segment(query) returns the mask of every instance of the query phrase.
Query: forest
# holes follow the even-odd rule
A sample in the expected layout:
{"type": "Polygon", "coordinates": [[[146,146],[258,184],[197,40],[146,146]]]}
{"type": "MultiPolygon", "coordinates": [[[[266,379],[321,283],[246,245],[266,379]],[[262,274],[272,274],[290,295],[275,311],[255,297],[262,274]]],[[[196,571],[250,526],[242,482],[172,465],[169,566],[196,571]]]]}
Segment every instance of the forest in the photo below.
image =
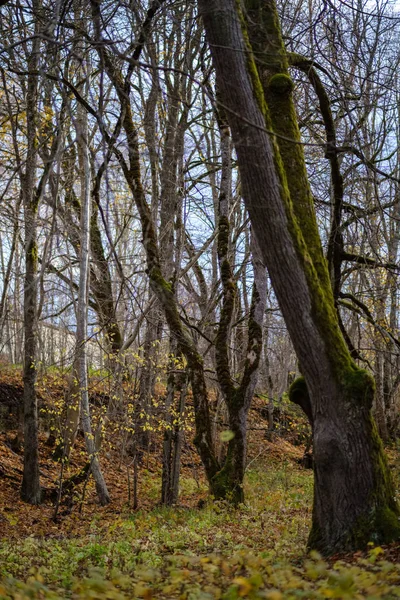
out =
{"type": "Polygon", "coordinates": [[[85,598],[214,600],[258,599],[399,599],[400,595],[400,11],[396,0],[0,0],[0,600],[85,598]]]}

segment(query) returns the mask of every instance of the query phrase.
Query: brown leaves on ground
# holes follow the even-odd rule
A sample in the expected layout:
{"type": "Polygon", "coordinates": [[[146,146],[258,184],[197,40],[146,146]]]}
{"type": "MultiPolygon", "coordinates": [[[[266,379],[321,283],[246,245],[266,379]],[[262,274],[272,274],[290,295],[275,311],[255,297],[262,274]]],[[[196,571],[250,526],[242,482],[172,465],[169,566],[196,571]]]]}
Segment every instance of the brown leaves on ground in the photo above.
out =
{"type": "MultiPolygon", "coordinates": [[[[0,385],[0,509],[1,537],[6,538],[23,538],[30,535],[62,537],[83,535],[88,532],[94,515],[98,515],[100,522],[108,523],[132,512],[133,496],[133,461],[126,447],[126,427],[118,421],[118,416],[106,425],[100,458],[112,500],[110,506],[102,507],[98,503],[92,478],[86,479],[76,487],[73,495],[62,499],[57,519],[53,521],[55,501],[60,483],[61,464],[53,460],[54,444],[53,431],[59,421],[68,384],[67,377],[59,373],[45,373],[39,377],[37,388],[40,416],[40,469],[43,492],[43,504],[38,507],[30,506],[21,501],[19,493],[22,478],[23,460],[22,449],[16,444],[18,419],[18,403],[22,401],[23,390],[20,370],[2,367],[0,385]]],[[[266,401],[257,397],[254,401],[249,420],[249,464],[265,459],[270,463],[283,457],[293,461],[300,459],[304,450],[303,446],[294,446],[288,441],[277,436],[269,442],[266,438],[267,422],[263,413],[266,401]]],[[[149,450],[141,453],[138,471],[138,491],[139,509],[150,509],[158,504],[160,495],[162,455],[162,430],[151,431],[149,450]]],[[[191,484],[182,491],[179,503],[184,506],[194,507],[206,497],[206,487],[199,457],[190,441],[191,435],[187,433],[182,456],[182,479],[191,484]]],[[[95,420],[112,396],[108,380],[97,378],[91,380],[90,392],[95,420]]],[[[83,438],[78,436],[70,462],[64,466],[62,477],[63,482],[77,475],[87,462],[83,438]]],[[[161,398],[164,389],[159,385],[158,392],[161,398]]]]}

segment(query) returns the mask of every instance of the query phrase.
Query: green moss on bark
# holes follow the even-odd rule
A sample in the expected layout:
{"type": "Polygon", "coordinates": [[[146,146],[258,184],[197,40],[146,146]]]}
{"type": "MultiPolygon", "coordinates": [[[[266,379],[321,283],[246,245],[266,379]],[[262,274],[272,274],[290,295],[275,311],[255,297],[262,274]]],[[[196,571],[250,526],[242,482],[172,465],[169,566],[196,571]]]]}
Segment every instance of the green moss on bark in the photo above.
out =
{"type": "Polygon", "coordinates": [[[358,406],[364,406],[371,410],[375,392],[375,382],[373,376],[367,371],[354,366],[354,367],[345,371],[343,378],[344,397],[349,399],[349,402],[358,406]]]}
{"type": "Polygon", "coordinates": [[[268,112],[262,84],[258,72],[257,66],[254,57],[252,46],[250,42],[247,27],[246,20],[242,11],[241,0],[237,0],[236,4],[237,6],[237,11],[242,28],[242,32],[247,51],[247,66],[253,88],[254,95],[257,101],[259,107],[267,122],[268,122],[268,112]]]}
{"type": "MultiPolygon", "coordinates": [[[[358,548],[362,549],[367,547],[370,542],[376,545],[387,544],[400,539],[400,524],[398,511],[386,505],[381,507],[375,506],[370,512],[359,517],[348,537],[341,545],[342,550],[358,548]]],[[[311,544],[311,535],[308,543],[311,544]]]]}
{"type": "Polygon", "coordinates": [[[306,382],[304,377],[300,376],[293,381],[289,388],[289,398],[292,402],[297,403],[296,400],[298,396],[308,396],[308,392],[306,382]]]}
{"type": "Polygon", "coordinates": [[[289,75],[285,73],[277,73],[270,78],[268,84],[270,90],[275,94],[280,94],[284,95],[289,94],[293,91],[294,87],[293,81],[289,75]]]}
{"type": "Polygon", "coordinates": [[[242,478],[237,472],[234,462],[234,445],[238,441],[234,439],[229,442],[228,453],[223,467],[213,477],[210,482],[210,490],[215,500],[228,500],[231,504],[238,505],[244,501],[243,483],[242,478]]]}
{"type": "Polygon", "coordinates": [[[374,419],[370,413],[371,445],[371,451],[374,462],[374,472],[376,484],[374,491],[374,498],[371,499],[375,512],[374,519],[376,524],[377,534],[382,539],[382,543],[400,538],[400,510],[397,502],[395,498],[395,490],[391,472],[387,460],[382,441],[380,437],[374,419]],[[393,526],[391,531],[389,525],[393,526]]]}
{"type": "Polygon", "coordinates": [[[31,259],[34,271],[36,272],[37,271],[38,259],[38,247],[36,241],[33,241],[30,246],[30,251],[31,259]]]}
{"type": "MultiPolygon", "coordinates": [[[[366,451],[371,462],[367,465],[354,463],[354,457],[349,457],[349,464],[342,476],[350,478],[352,482],[357,482],[357,473],[360,468],[365,474],[364,481],[368,482],[371,491],[366,491],[364,497],[360,493],[359,488],[354,503],[354,507],[359,507],[359,514],[355,516],[352,524],[345,528],[342,538],[338,533],[336,540],[334,535],[330,535],[330,540],[325,539],[326,532],[322,530],[316,514],[314,514],[311,532],[309,536],[308,545],[309,549],[316,549],[326,555],[358,549],[365,549],[370,541],[378,545],[392,542],[400,539],[400,510],[395,498],[395,490],[390,469],[386,457],[384,449],[368,405],[371,395],[365,404],[365,399],[374,387],[372,377],[366,372],[360,369],[346,390],[352,395],[348,397],[349,405],[354,393],[359,394],[359,427],[364,429],[366,439],[369,446],[366,451]]],[[[346,520],[346,514],[342,514],[342,518],[346,520]]]]}
{"type": "Polygon", "coordinates": [[[354,364],[339,328],[327,264],[322,249],[306,168],[296,113],[292,97],[293,84],[288,73],[288,61],[281,35],[278,15],[274,1],[248,0],[247,7],[251,19],[255,26],[251,26],[251,44],[243,14],[239,12],[244,36],[248,49],[248,69],[257,101],[265,117],[266,128],[274,131],[280,136],[272,139],[275,166],[281,183],[281,195],[284,204],[291,236],[307,280],[315,323],[323,338],[334,369],[339,376],[354,364]],[[260,60],[256,65],[253,54],[253,48],[260,60]],[[335,353],[329,351],[329,347],[335,347],[335,353]]]}
{"type": "Polygon", "coordinates": [[[371,539],[376,543],[382,544],[383,543],[389,543],[400,538],[400,525],[398,512],[395,511],[388,507],[384,507],[382,508],[378,508],[375,513],[376,535],[378,539],[371,539]]]}

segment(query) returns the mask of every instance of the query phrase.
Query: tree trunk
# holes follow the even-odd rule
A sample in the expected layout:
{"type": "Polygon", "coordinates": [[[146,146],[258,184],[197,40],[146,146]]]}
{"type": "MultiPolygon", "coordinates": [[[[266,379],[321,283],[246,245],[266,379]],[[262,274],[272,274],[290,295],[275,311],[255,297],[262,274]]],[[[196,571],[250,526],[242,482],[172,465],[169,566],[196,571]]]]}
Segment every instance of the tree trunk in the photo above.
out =
{"type": "Polygon", "coordinates": [[[279,27],[279,20],[272,0],[251,2],[257,16],[252,21],[260,24],[276,44],[274,55],[277,59],[278,69],[267,81],[274,101],[281,109],[281,120],[286,123],[286,129],[279,132],[280,137],[291,141],[282,157],[276,138],[270,135],[273,129],[267,102],[252,53],[243,18],[234,0],[198,0],[212,53],[222,100],[226,107],[238,159],[244,198],[257,239],[294,346],[307,382],[314,424],[315,487],[313,519],[309,545],[326,554],[363,547],[370,541],[382,543],[399,537],[398,507],[394,499],[394,490],[386,460],[371,414],[371,409],[375,386],[372,377],[354,364],[339,329],[328,270],[323,255],[307,178],[303,178],[305,167],[296,116],[291,97],[293,84],[288,74],[279,27]],[[285,166],[292,160],[291,172],[301,174],[301,187],[306,186],[305,192],[295,204],[285,166]]]}
{"type": "Polygon", "coordinates": [[[252,241],[254,280],[252,299],[248,325],[248,340],[246,356],[243,367],[243,373],[239,387],[234,383],[230,367],[229,342],[235,306],[238,296],[238,289],[230,259],[230,222],[229,217],[231,200],[232,168],[231,159],[232,147],[230,130],[224,111],[219,110],[217,116],[221,139],[222,166],[218,210],[218,247],[217,251],[222,288],[223,299],[215,345],[217,378],[227,406],[230,436],[227,452],[222,468],[211,480],[211,491],[215,498],[226,498],[237,504],[244,501],[243,483],[246,458],[247,418],[258,375],[258,369],[262,348],[262,328],[266,299],[266,273],[256,241],[252,241]]]}
{"type": "MultiPolygon", "coordinates": [[[[38,19],[36,14],[35,36],[32,42],[32,50],[28,60],[28,75],[26,105],[27,131],[27,152],[25,172],[22,179],[22,184],[24,207],[25,241],[25,269],[24,296],[24,370],[23,374],[24,384],[24,458],[23,477],[21,491],[21,498],[31,504],[39,504],[41,495],[39,473],[38,430],[38,416],[36,390],[37,367],[36,362],[37,340],[37,237],[37,205],[38,201],[35,186],[37,163],[37,115],[38,93],[38,77],[33,73],[37,68],[39,59],[40,45],[38,19]]],[[[38,2],[33,2],[33,8],[38,11],[38,2]]]]}
{"type": "MultiPolygon", "coordinates": [[[[148,450],[150,441],[150,431],[146,426],[150,419],[152,412],[152,400],[154,396],[157,371],[157,361],[159,357],[161,336],[163,324],[160,318],[160,312],[156,302],[147,316],[145,340],[143,347],[143,363],[141,369],[139,384],[139,395],[135,412],[134,421],[136,441],[136,446],[143,450],[148,450]]],[[[150,300],[154,297],[151,293],[150,300]]]]}
{"type": "MultiPolygon", "coordinates": [[[[243,483],[244,479],[247,453],[247,418],[258,377],[258,370],[262,347],[262,327],[265,310],[267,281],[266,272],[256,240],[252,238],[251,243],[254,283],[248,325],[248,338],[246,356],[242,378],[239,386],[234,386],[230,381],[230,373],[223,366],[228,364],[223,360],[224,346],[221,339],[216,345],[217,363],[217,372],[220,385],[225,397],[228,413],[229,430],[232,436],[229,441],[227,453],[221,469],[211,480],[211,491],[215,498],[228,499],[235,505],[244,501],[243,483]]],[[[221,322],[219,335],[221,338],[221,322]]]]}
{"type": "Polygon", "coordinates": [[[68,461],[78,433],[81,413],[81,404],[78,371],[78,358],[76,355],[73,363],[71,372],[68,378],[68,387],[65,400],[66,408],[66,413],[65,424],[62,437],[53,454],[53,460],[64,460],[68,461]]]}
{"type": "Polygon", "coordinates": [[[171,501],[172,505],[177,504],[179,497],[179,486],[181,466],[181,458],[184,433],[182,423],[186,401],[188,382],[186,372],[183,376],[184,380],[180,382],[179,388],[179,397],[177,409],[177,418],[174,426],[173,439],[172,471],[171,474],[171,501]]]}
{"type": "Polygon", "coordinates": [[[170,360],[167,387],[165,401],[165,424],[163,444],[162,477],[161,503],[166,506],[170,506],[173,504],[172,493],[172,453],[173,431],[173,427],[172,408],[174,403],[175,387],[175,381],[176,377],[174,372],[175,368],[176,344],[174,344],[174,340],[170,340],[170,360]]]}
{"type": "Polygon", "coordinates": [[[88,286],[89,268],[90,239],[91,184],[88,139],[88,128],[87,115],[81,105],[79,105],[76,127],[81,176],[81,225],[80,248],[80,271],[77,315],[76,352],[77,376],[79,383],[82,428],[84,432],[86,446],[99,500],[102,505],[107,504],[110,500],[106,484],[100,467],[95,440],[92,430],[88,388],[87,355],[88,286]]]}
{"type": "MultiPolygon", "coordinates": [[[[371,414],[371,402],[374,388],[370,379],[369,383],[362,382],[359,389],[359,396],[356,389],[336,391],[337,407],[332,415],[319,416],[314,422],[314,466],[315,478],[312,528],[309,537],[309,546],[328,554],[340,551],[365,547],[368,542],[382,544],[398,538],[399,531],[398,508],[395,499],[390,473],[386,461],[381,441],[371,414]],[[368,386],[370,394],[364,393],[368,386]]],[[[333,400],[335,395],[332,389],[333,400]]]]}

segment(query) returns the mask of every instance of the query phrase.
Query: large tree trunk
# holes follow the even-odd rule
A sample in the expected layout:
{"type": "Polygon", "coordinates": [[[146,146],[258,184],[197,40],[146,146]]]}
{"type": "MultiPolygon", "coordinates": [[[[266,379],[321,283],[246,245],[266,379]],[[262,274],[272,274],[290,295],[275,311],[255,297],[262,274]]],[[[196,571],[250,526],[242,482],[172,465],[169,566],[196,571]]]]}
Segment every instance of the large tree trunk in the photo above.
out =
{"type": "MultiPolygon", "coordinates": [[[[222,100],[226,107],[238,159],[244,197],[258,242],[306,380],[308,389],[304,386],[303,394],[310,397],[314,429],[315,485],[313,521],[309,544],[326,554],[365,546],[370,540],[380,543],[397,538],[400,532],[399,513],[394,497],[394,491],[386,459],[371,416],[371,408],[375,388],[373,378],[354,364],[339,329],[328,271],[321,247],[311,195],[304,194],[292,204],[290,174],[286,174],[285,163],[292,161],[292,173],[300,173],[302,186],[308,186],[296,117],[291,97],[293,87],[280,44],[275,51],[279,65],[267,84],[287,126],[279,135],[291,140],[282,157],[276,138],[271,135],[273,127],[263,88],[260,81],[245,28],[243,15],[238,15],[238,4],[233,0],[198,0],[213,57],[222,100]]],[[[273,1],[260,2],[256,0],[251,5],[259,11],[266,10],[268,15],[258,13],[258,19],[268,18],[268,33],[281,43],[278,19],[273,1]]]]}
{"type": "Polygon", "coordinates": [[[327,414],[316,419],[314,426],[314,454],[315,476],[313,518],[309,541],[310,547],[319,549],[326,553],[363,547],[370,541],[378,544],[397,539],[399,532],[398,509],[394,496],[394,492],[381,441],[371,414],[371,402],[374,388],[370,381],[370,393],[366,394],[364,390],[368,385],[360,381],[359,396],[356,389],[332,391],[332,399],[337,399],[337,407],[332,406],[331,414],[327,414]]]}

